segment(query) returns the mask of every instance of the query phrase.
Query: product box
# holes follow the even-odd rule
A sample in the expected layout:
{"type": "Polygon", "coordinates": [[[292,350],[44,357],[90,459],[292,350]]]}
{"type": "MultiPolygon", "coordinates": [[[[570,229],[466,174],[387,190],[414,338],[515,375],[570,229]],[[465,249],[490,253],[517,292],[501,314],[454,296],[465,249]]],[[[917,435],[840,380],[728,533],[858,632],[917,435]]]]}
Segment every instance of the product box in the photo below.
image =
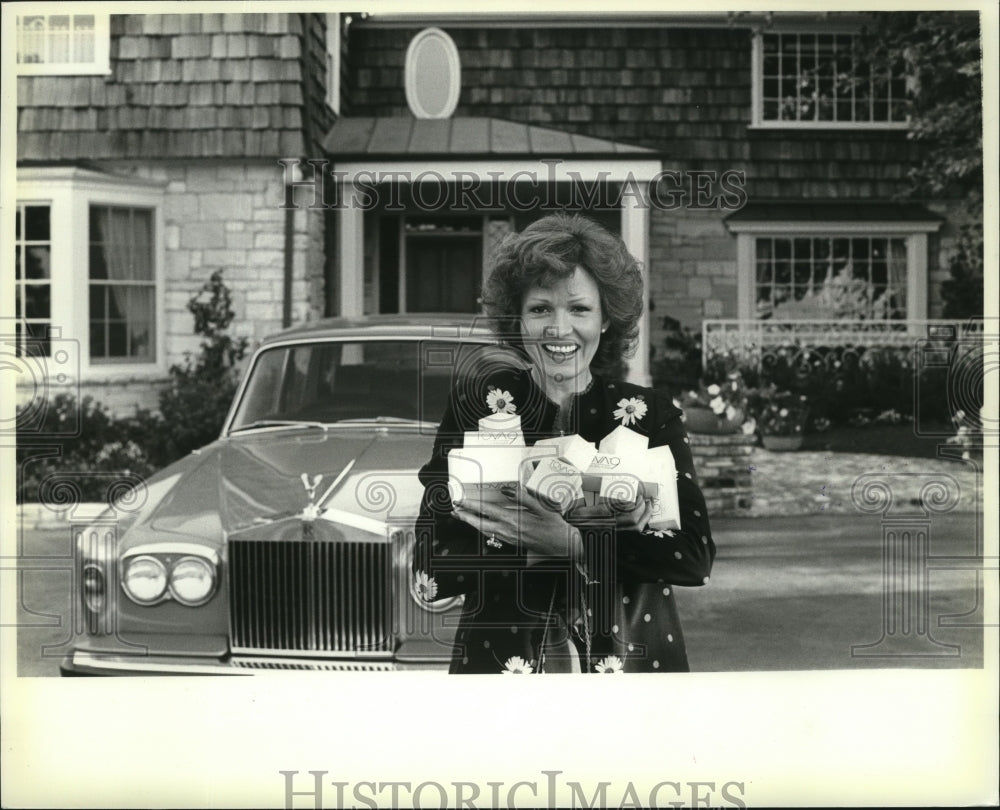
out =
{"type": "Polygon", "coordinates": [[[478,431],[465,431],[463,447],[451,450],[448,455],[449,491],[453,502],[461,502],[474,490],[497,489],[506,484],[516,484],[520,479],[520,468],[526,451],[519,416],[506,414],[496,414],[479,420],[478,431]]]}
{"type": "Polygon", "coordinates": [[[596,453],[596,446],[577,434],[540,440],[529,450],[527,457],[534,462],[534,468],[525,485],[529,492],[539,498],[559,505],[560,511],[565,511],[584,502],[582,483],[582,472],[596,453]]]}
{"type": "Polygon", "coordinates": [[[678,494],[677,489],[677,473],[675,461],[669,446],[664,445],[646,450],[646,457],[651,469],[651,473],[658,482],[657,492],[652,495],[652,513],[648,526],[655,529],[681,529],[678,494]]]}

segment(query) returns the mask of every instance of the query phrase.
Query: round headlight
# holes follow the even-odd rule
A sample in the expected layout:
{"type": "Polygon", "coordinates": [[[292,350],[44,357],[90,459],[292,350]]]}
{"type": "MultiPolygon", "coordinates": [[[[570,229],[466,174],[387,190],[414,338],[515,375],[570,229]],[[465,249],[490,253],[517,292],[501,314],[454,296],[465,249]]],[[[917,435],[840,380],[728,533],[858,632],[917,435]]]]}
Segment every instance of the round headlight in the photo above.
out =
{"type": "Polygon", "coordinates": [[[206,560],[198,557],[186,557],[179,561],[173,566],[170,577],[170,589],[175,598],[183,604],[191,606],[202,604],[211,596],[215,582],[215,573],[212,564],[206,560]]]}
{"type": "Polygon", "coordinates": [[[167,577],[165,568],[159,560],[150,556],[138,556],[130,561],[124,573],[123,586],[127,594],[135,601],[140,604],[149,604],[158,600],[166,590],[167,584],[167,577]]]}
{"type": "Polygon", "coordinates": [[[92,563],[84,565],[82,581],[84,603],[91,612],[99,612],[104,606],[106,594],[106,583],[104,573],[99,565],[92,563]]]}

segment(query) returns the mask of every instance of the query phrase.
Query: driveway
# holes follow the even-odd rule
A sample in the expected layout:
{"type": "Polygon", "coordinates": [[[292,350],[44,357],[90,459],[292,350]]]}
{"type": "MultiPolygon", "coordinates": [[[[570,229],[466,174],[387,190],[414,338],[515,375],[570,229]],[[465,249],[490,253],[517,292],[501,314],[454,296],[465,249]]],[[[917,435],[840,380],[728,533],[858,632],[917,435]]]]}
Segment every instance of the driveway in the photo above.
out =
{"type": "MultiPolygon", "coordinates": [[[[886,667],[954,668],[983,666],[981,573],[977,575],[977,514],[956,512],[932,517],[925,559],[911,557],[899,570],[912,584],[883,577],[883,548],[894,553],[912,547],[912,539],[883,541],[883,526],[878,516],[832,515],[715,520],[712,527],[719,549],[711,583],[705,587],[676,589],[692,670],[704,672],[770,670],[851,669],[886,667]]],[[[68,530],[28,530],[20,537],[18,632],[19,674],[23,676],[58,676],[58,662],[72,636],[70,542],[68,530]]]]}

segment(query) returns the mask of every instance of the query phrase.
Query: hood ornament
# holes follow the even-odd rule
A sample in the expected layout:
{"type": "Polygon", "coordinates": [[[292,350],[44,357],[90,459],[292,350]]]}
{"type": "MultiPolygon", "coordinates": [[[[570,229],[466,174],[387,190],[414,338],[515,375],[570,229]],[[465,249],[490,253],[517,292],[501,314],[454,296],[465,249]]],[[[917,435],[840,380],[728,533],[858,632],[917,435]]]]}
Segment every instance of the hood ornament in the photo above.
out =
{"type": "Polygon", "coordinates": [[[315,502],[315,498],[316,490],[322,481],[324,476],[321,474],[316,474],[311,480],[307,473],[302,473],[300,479],[305,489],[309,502],[304,508],[301,516],[304,521],[313,521],[319,515],[319,506],[315,502]]]}
{"type": "Polygon", "coordinates": [[[319,516],[324,504],[335,489],[354,466],[356,459],[352,459],[344,467],[317,501],[316,492],[324,477],[322,473],[311,477],[306,473],[302,473],[300,478],[309,501],[304,508],[300,516],[303,523],[310,524],[319,516]]]}

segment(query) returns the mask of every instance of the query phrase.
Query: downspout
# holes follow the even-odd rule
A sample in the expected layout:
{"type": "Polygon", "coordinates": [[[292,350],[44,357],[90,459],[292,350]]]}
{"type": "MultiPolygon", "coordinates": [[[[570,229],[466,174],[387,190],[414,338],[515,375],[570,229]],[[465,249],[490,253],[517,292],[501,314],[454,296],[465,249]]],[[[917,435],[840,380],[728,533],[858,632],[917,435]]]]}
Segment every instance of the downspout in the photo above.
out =
{"type": "MultiPolygon", "coordinates": [[[[292,325],[292,308],[294,259],[295,215],[298,208],[295,204],[285,209],[284,236],[282,327],[287,328],[292,325]]],[[[299,55],[302,96],[302,123],[303,137],[306,151],[311,150],[315,145],[310,106],[311,97],[309,84],[309,13],[299,13],[301,32],[301,51],[299,55]]],[[[307,156],[301,154],[298,159],[298,166],[306,165],[307,156]]],[[[291,191],[294,204],[295,188],[291,191]]],[[[302,171],[298,167],[292,176],[302,171]]]]}
{"type": "Polygon", "coordinates": [[[284,233],[283,293],[282,310],[282,324],[283,328],[291,327],[292,315],[293,270],[294,266],[293,259],[296,207],[285,208],[284,233]]]}

